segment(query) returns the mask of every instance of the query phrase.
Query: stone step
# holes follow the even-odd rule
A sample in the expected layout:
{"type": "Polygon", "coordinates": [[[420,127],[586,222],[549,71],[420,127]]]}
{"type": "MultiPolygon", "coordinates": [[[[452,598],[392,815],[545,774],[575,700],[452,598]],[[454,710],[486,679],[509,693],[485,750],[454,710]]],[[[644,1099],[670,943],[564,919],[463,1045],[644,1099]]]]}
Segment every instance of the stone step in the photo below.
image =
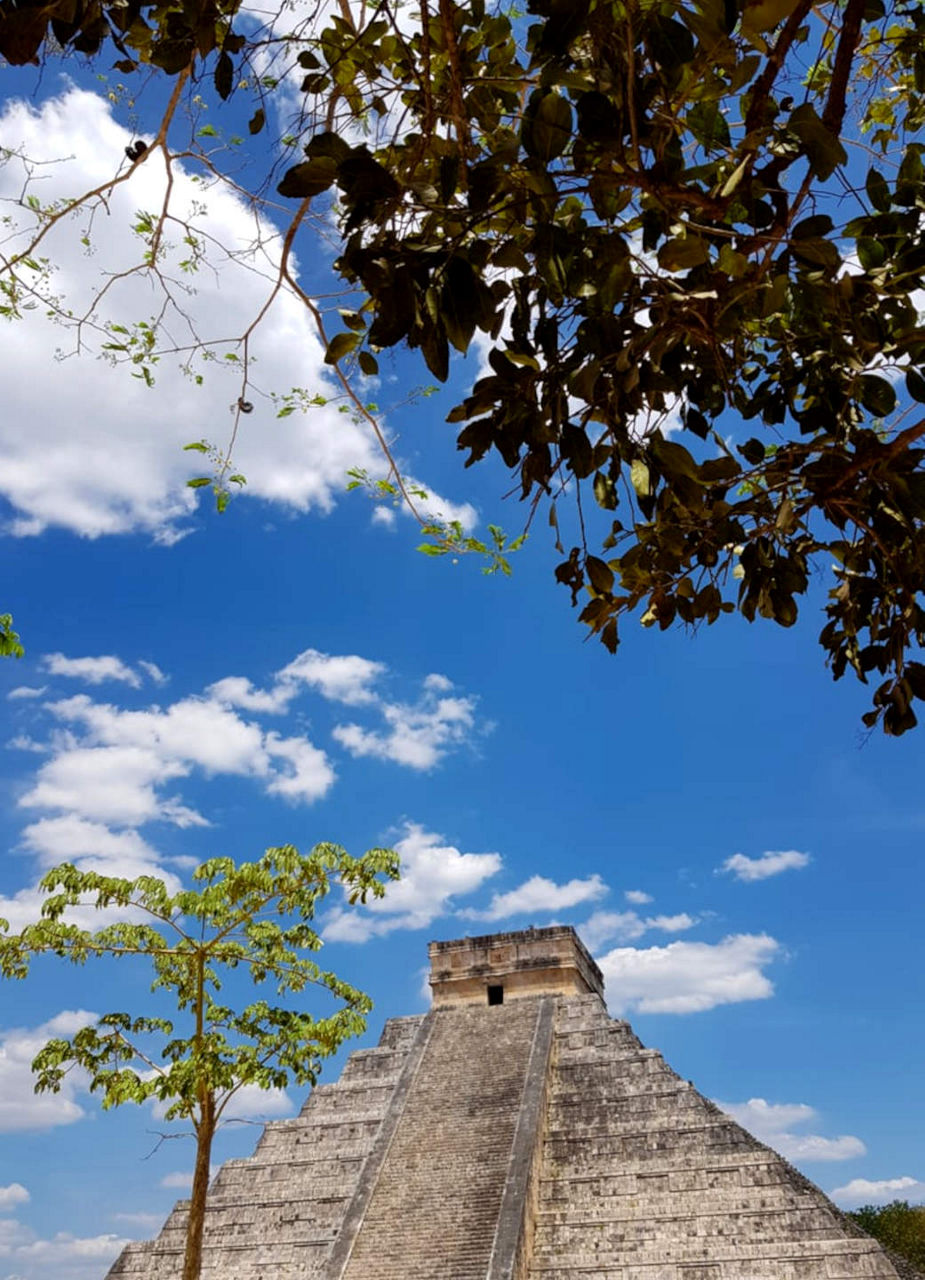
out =
{"type": "Polygon", "coordinates": [[[368,1205],[344,1273],[344,1280],[484,1280],[490,1260],[537,1021],[540,1002],[523,1001],[496,1009],[482,1006],[434,1011],[431,1036],[368,1205]]]}

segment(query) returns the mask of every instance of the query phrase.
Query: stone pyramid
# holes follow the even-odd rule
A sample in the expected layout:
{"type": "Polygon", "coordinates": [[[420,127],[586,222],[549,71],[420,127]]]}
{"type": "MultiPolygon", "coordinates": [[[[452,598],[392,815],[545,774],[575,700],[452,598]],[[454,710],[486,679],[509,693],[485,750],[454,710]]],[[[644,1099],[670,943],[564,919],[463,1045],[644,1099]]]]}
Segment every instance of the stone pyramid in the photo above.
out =
{"type": "MultiPolygon", "coordinates": [[[[268,1124],[252,1158],[228,1161],[212,1181],[205,1227],[203,1280],[704,1280],[888,1280],[915,1275],[845,1219],[823,1193],[675,1074],[656,1051],[644,1048],[627,1023],[607,1016],[601,973],[571,927],[555,927],[430,944],[433,1007],[428,1014],[389,1020],[377,1048],[353,1052],[338,1082],[315,1088],[298,1118],[268,1124]]],[[[111,1279],[176,1280],[181,1275],[186,1203],[179,1203],[155,1241],[129,1244],[109,1273],[111,1279]]]]}

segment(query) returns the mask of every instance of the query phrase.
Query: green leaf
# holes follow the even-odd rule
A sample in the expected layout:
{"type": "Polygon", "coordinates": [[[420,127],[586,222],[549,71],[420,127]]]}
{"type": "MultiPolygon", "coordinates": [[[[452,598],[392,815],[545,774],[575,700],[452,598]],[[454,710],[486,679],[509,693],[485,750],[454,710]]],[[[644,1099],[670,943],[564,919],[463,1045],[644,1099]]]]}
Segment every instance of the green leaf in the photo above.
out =
{"type": "Polygon", "coordinates": [[[638,497],[645,498],[651,496],[652,492],[651,476],[648,466],[640,459],[634,459],[631,465],[631,482],[638,497]]]}
{"type": "Polygon", "coordinates": [[[351,155],[351,146],[335,133],[330,131],[324,131],[313,136],[304,149],[309,159],[329,159],[335,161],[338,166],[351,155]]]}
{"type": "Polygon", "coordinates": [[[714,101],[701,101],[695,103],[688,112],[686,122],[694,137],[707,152],[728,148],[731,140],[728,124],[719,104],[714,101]]]}
{"type": "Polygon", "coordinates": [[[20,636],[13,628],[13,618],[11,613],[0,614],[0,657],[11,657],[21,658],[25,651],[20,641],[20,636]]]}
{"type": "Polygon", "coordinates": [[[324,358],[326,364],[333,365],[356,348],[362,340],[362,334],[347,332],[342,332],[334,336],[328,344],[324,358]]]}
{"type": "Polygon", "coordinates": [[[604,561],[592,556],[587,556],[585,562],[585,569],[592,586],[597,594],[609,594],[614,586],[614,573],[604,561]]]}
{"type": "Polygon", "coordinates": [[[889,212],[891,205],[891,194],[888,184],[885,179],[875,168],[871,168],[868,172],[865,185],[868,197],[873,207],[880,212],[889,212]]]}
{"type": "Polygon", "coordinates": [[[187,487],[194,488],[194,489],[204,487],[212,483],[212,479],[209,477],[196,477],[186,481],[187,487]]]}
{"type": "Polygon", "coordinates": [[[861,403],[866,409],[877,417],[887,417],[896,407],[896,393],[894,387],[886,379],[873,375],[865,375],[860,378],[859,399],[861,403]]]}
{"type": "Polygon", "coordinates": [[[703,240],[695,234],[683,237],[676,237],[666,242],[659,248],[657,256],[659,265],[663,270],[674,272],[691,269],[703,264],[709,260],[708,250],[703,240]]]}
{"type": "Polygon", "coordinates": [[[614,510],[617,505],[617,492],[614,482],[611,477],[602,471],[598,471],[595,475],[593,485],[594,496],[599,506],[606,510],[614,510]]]}
{"type": "Polygon", "coordinates": [[[812,171],[822,180],[829,178],[837,167],[847,163],[847,153],[836,135],[827,128],[811,103],[804,103],[791,112],[788,122],[788,128],[802,142],[802,150],[809,160],[812,171]]]}
{"type": "Polygon", "coordinates": [[[925,403],[925,377],[915,369],[910,368],[906,371],[905,380],[906,389],[909,395],[916,401],[920,403],[925,403]]]}
{"type": "Polygon", "coordinates": [[[328,156],[317,159],[303,162],[289,169],[284,175],[277,187],[278,193],[285,197],[304,199],[316,196],[329,189],[335,182],[338,172],[337,162],[328,156]]]}
{"type": "Polygon", "coordinates": [[[231,95],[233,84],[234,64],[228,53],[223,50],[219,56],[214,73],[214,82],[217,93],[223,100],[227,100],[231,95]]]}
{"type": "Polygon", "coordinates": [[[361,370],[366,376],[376,376],[379,371],[378,363],[374,356],[368,350],[361,350],[358,355],[358,363],[361,370]]]}
{"type": "Polygon", "coordinates": [[[537,90],[532,94],[525,114],[521,137],[524,148],[528,155],[546,163],[562,154],[571,140],[573,124],[573,115],[571,106],[567,99],[553,91],[537,90]]]}

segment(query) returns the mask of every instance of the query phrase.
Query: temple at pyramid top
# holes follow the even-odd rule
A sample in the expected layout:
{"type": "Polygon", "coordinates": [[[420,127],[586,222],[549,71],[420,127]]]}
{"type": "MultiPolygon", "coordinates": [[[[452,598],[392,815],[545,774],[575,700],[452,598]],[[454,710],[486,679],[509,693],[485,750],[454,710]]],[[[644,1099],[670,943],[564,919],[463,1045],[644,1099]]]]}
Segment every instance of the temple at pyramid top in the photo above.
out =
{"type": "Polygon", "coordinates": [[[547,995],[567,996],[589,994],[603,995],[604,976],[571,926],[556,926],[429,943],[431,974],[429,979],[435,1008],[465,1004],[484,1004],[499,1005],[509,1000],[547,995]]]}
{"type": "MultiPolygon", "coordinates": [[[[643,1046],[627,1022],[608,1017],[600,970],[571,928],[555,927],[430,943],[432,1006],[428,1012],[387,1021],[378,1046],[353,1052],[338,1081],[315,1087],[297,1118],[268,1123],[252,1157],[226,1161],[210,1186],[203,1249],[203,1280],[923,1280],[915,1270],[860,1231],[807,1179],[674,1072],[657,1051],[643,1046]]],[[[131,1243],[112,1267],[109,1280],[181,1280],[188,1203],[179,1202],[156,1240],[131,1243]]]]}

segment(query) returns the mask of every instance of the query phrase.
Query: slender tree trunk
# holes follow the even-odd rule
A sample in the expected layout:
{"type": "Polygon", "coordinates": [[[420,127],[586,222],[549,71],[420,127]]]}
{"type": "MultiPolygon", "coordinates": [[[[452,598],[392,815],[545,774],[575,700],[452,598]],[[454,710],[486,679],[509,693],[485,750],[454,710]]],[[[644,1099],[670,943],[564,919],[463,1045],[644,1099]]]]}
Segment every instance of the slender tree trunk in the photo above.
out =
{"type": "Polygon", "coordinates": [[[200,1280],[202,1261],[202,1243],[210,1167],[211,1150],[215,1127],[215,1103],[212,1093],[206,1093],[201,1100],[200,1120],[197,1130],[197,1150],[187,1227],[183,1273],[183,1280],[200,1280]]]}

